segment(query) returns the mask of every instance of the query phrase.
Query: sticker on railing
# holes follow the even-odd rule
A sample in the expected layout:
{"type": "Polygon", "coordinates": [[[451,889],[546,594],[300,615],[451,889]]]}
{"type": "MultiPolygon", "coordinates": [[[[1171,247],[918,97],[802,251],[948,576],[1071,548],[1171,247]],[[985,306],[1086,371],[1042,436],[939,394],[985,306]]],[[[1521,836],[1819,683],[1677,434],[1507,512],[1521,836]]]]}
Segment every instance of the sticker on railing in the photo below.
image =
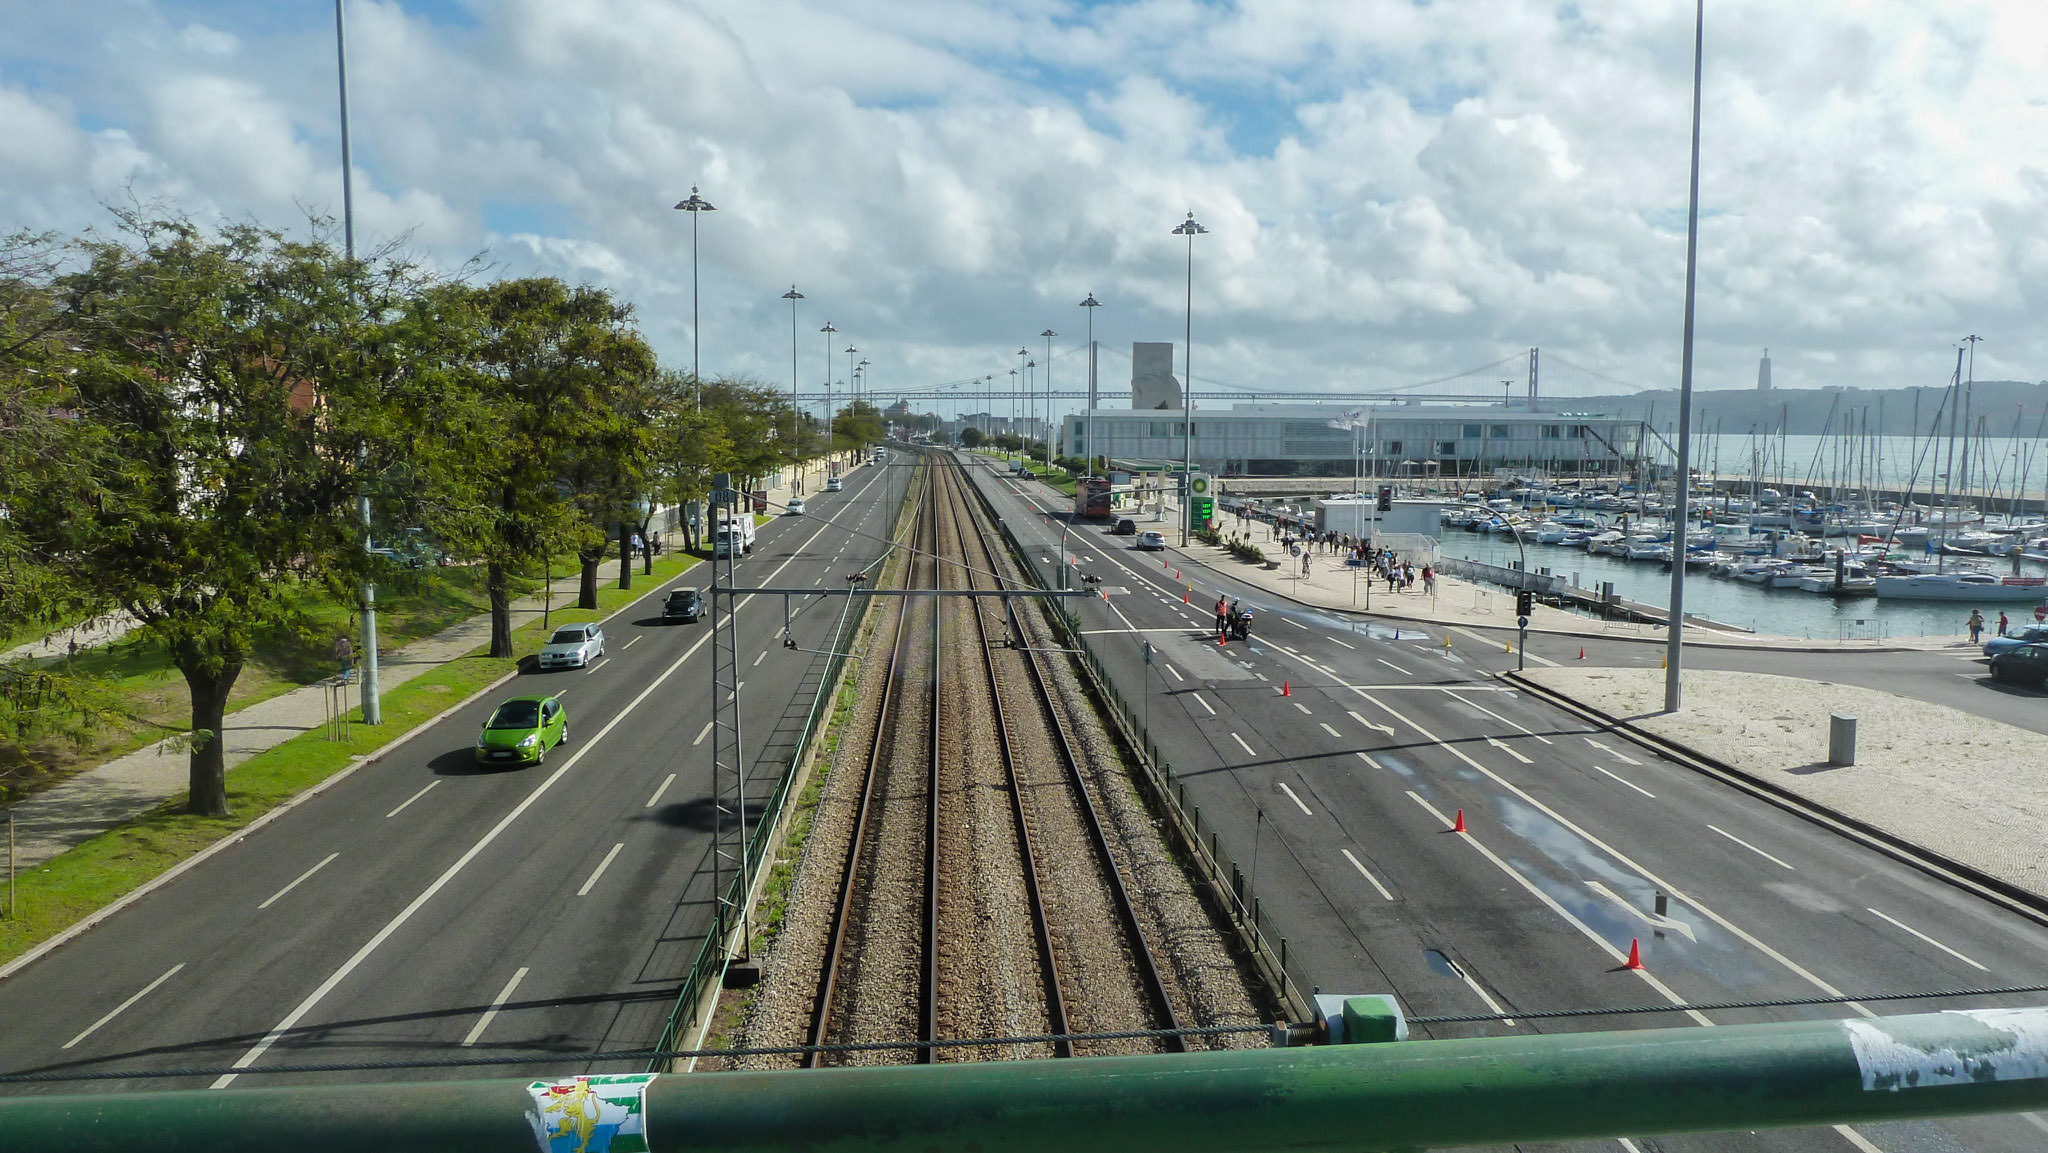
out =
{"type": "Polygon", "coordinates": [[[656,1073],[579,1076],[552,1081],[534,1081],[527,1086],[535,1107],[528,1117],[542,1153],[647,1153],[644,1101],[645,1091],[656,1073]]]}

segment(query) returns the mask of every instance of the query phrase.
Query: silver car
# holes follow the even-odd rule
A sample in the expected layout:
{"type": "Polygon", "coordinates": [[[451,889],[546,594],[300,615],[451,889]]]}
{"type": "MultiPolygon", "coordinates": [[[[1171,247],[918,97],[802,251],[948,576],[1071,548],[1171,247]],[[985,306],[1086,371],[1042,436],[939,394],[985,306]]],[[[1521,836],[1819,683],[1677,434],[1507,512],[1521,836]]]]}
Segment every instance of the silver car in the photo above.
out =
{"type": "Polygon", "coordinates": [[[587,667],[591,662],[604,654],[604,636],[600,626],[595,623],[584,623],[558,627],[538,655],[538,665],[540,669],[576,668],[587,667]]]}

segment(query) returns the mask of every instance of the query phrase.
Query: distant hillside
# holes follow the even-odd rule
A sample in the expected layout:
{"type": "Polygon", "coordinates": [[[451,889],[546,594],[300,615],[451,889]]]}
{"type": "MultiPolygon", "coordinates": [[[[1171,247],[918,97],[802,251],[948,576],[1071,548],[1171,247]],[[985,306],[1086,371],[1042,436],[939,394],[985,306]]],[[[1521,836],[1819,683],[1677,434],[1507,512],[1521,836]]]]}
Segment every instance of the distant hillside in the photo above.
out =
{"type": "MultiPolygon", "coordinates": [[[[1926,434],[1947,391],[1943,386],[1869,390],[1855,388],[1699,391],[1694,393],[1693,428],[1730,434],[1785,431],[1793,435],[1818,434],[1829,429],[1830,413],[1834,415],[1833,431],[1851,427],[1892,435],[1926,434]]],[[[1969,387],[1969,414],[1973,427],[1981,416],[1990,436],[2014,435],[2016,417],[2019,436],[2034,437],[2048,404],[2048,382],[1978,381],[1969,387]]],[[[1626,395],[1548,399],[1543,407],[1559,411],[1601,412],[1645,420],[1668,435],[1677,418],[1677,390],[1659,390],[1626,395]]],[[[1946,432],[1948,416],[1943,412],[1942,431],[1946,432]]]]}

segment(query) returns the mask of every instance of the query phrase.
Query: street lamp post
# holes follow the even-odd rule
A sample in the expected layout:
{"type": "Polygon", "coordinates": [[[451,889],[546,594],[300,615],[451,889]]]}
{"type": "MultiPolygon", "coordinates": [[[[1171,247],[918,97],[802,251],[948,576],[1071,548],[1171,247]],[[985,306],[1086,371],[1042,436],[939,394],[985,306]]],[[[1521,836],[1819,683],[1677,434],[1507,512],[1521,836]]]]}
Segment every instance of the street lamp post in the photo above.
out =
{"type": "Polygon", "coordinates": [[[1184,456],[1181,482],[1182,494],[1182,519],[1180,543],[1184,549],[1188,543],[1189,522],[1191,517],[1192,431],[1191,319],[1192,309],[1192,240],[1195,235],[1207,233],[1207,229],[1194,220],[1190,210],[1185,220],[1173,230],[1171,234],[1182,235],[1187,238],[1187,259],[1186,302],[1183,355],[1184,389],[1184,456]]]}
{"type": "MultiPolygon", "coordinates": [[[[355,251],[353,239],[352,170],[343,0],[335,0],[335,15],[338,71],[339,113],[345,252],[351,279],[354,275],[355,251]]],[[[361,613],[361,638],[362,666],[359,690],[361,717],[365,725],[381,725],[381,700],[375,582],[365,579],[362,588],[361,613]]],[[[374,547],[372,504],[368,491],[358,491],[358,512],[364,532],[363,547],[367,550],[374,547]]]]}
{"type": "Polygon", "coordinates": [[[1677,454],[1678,483],[1673,512],[1674,552],[1667,625],[1665,712],[1677,712],[1681,703],[1681,670],[1683,639],[1683,609],[1689,493],[1689,452],[1699,191],[1699,164],[1704,0],[1696,0],[1696,24],[1689,211],[1677,454]]]}
{"type": "Polygon", "coordinates": [[[845,351],[849,359],[849,374],[847,381],[850,412],[859,399],[857,390],[859,379],[858,369],[853,360],[858,351],[856,347],[849,344],[845,351]]]}
{"type": "Polygon", "coordinates": [[[1017,379],[1020,370],[1011,369],[1007,371],[1011,379],[1010,389],[1012,402],[1012,413],[1009,423],[1009,430],[1012,435],[1018,435],[1018,429],[1016,415],[1016,399],[1017,379]]]}
{"type": "Polygon", "coordinates": [[[1047,370],[1044,376],[1046,406],[1045,410],[1046,464],[1050,470],[1053,456],[1050,419],[1053,405],[1050,370],[1053,355],[1052,340],[1057,334],[1049,328],[1039,334],[1047,339],[1047,357],[1045,366],[1047,370]]]}
{"type": "Polygon", "coordinates": [[[790,301],[792,328],[792,375],[791,408],[792,421],[790,447],[794,465],[801,471],[801,459],[798,455],[800,434],[800,416],[798,410],[797,320],[797,301],[805,298],[794,285],[782,297],[790,301]]]}
{"type": "MultiPolygon", "coordinates": [[[[1033,419],[1035,415],[1035,404],[1037,389],[1035,369],[1038,365],[1034,358],[1026,362],[1025,420],[1033,419]]],[[[1028,440],[1023,446],[1025,459],[1029,461],[1032,455],[1028,451],[1028,440]]],[[[1044,430],[1042,425],[1040,434],[1044,435],[1044,430]]]]}
{"type": "Polygon", "coordinates": [[[701,369],[699,341],[698,219],[702,212],[715,211],[715,207],[699,195],[698,187],[693,185],[690,197],[674,205],[674,209],[689,212],[692,223],[692,293],[693,388],[697,399],[697,407],[701,409],[701,369]]]}
{"type": "Polygon", "coordinates": [[[1096,352],[1092,334],[1093,310],[1101,306],[1091,292],[1079,305],[1087,310],[1088,384],[1087,409],[1083,424],[1083,438],[1087,464],[1085,472],[1089,477],[1094,475],[1093,463],[1097,452],[1097,447],[1092,435],[1093,412],[1097,406],[1096,352]]]}
{"type": "Polygon", "coordinates": [[[829,476],[833,450],[832,411],[832,371],[830,363],[832,356],[831,346],[834,334],[838,331],[829,321],[820,330],[825,339],[825,349],[827,356],[827,372],[825,380],[826,397],[824,411],[824,431],[828,473],[829,476]]]}

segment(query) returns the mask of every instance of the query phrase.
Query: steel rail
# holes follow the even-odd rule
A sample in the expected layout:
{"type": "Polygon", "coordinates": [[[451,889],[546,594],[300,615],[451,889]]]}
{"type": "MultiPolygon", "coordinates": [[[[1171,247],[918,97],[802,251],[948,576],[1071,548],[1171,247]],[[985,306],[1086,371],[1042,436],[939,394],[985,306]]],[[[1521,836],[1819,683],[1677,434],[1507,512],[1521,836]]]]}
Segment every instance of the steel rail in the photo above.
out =
{"type": "MultiPolygon", "coordinates": [[[[1020,865],[1028,898],[1035,940],[1044,962],[1044,994],[1050,1034],[1062,1035],[1053,1043],[1054,1057],[1073,1057],[1072,1041],[1065,1037],[1068,1028],[1057,955],[1053,947],[1032,840],[1007,717],[997,677],[996,659],[986,620],[977,606],[970,608],[981,643],[983,659],[1012,816],[1017,829],[1020,865]]],[[[975,530],[971,539],[981,546],[985,571],[994,573],[997,556],[982,525],[973,518],[972,503],[961,493],[959,503],[966,507],[969,525],[975,530]]],[[[957,472],[946,471],[959,494],[957,472]]],[[[970,565],[969,582],[977,579],[970,565]]]]}
{"type": "Polygon", "coordinates": [[[831,1012],[862,853],[866,845],[875,784],[885,760],[885,750],[890,748],[909,637],[909,605],[906,601],[899,612],[891,648],[890,666],[884,679],[880,705],[837,894],[806,1043],[810,1047],[801,1062],[804,1068],[818,1068],[822,1054],[816,1047],[824,1045],[827,1031],[831,1028],[831,1012]]]}
{"type": "MultiPolygon", "coordinates": [[[[940,797],[942,764],[941,739],[943,734],[944,666],[939,601],[929,602],[931,624],[930,635],[931,675],[927,738],[924,885],[922,932],[923,959],[919,984],[919,1040],[929,1043],[937,1040],[937,1024],[940,950],[938,937],[940,888],[940,797]]],[[[927,489],[930,551],[917,562],[932,569],[928,587],[938,587],[943,578],[938,561],[943,545],[941,487],[937,474],[933,474],[927,489]]],[[[917,1064],[933,1064],[935,1051],[928,1043],[916,1053],[917,1064]]],[[[914,602],[905,603],[906,613],[914,602]]]]}

